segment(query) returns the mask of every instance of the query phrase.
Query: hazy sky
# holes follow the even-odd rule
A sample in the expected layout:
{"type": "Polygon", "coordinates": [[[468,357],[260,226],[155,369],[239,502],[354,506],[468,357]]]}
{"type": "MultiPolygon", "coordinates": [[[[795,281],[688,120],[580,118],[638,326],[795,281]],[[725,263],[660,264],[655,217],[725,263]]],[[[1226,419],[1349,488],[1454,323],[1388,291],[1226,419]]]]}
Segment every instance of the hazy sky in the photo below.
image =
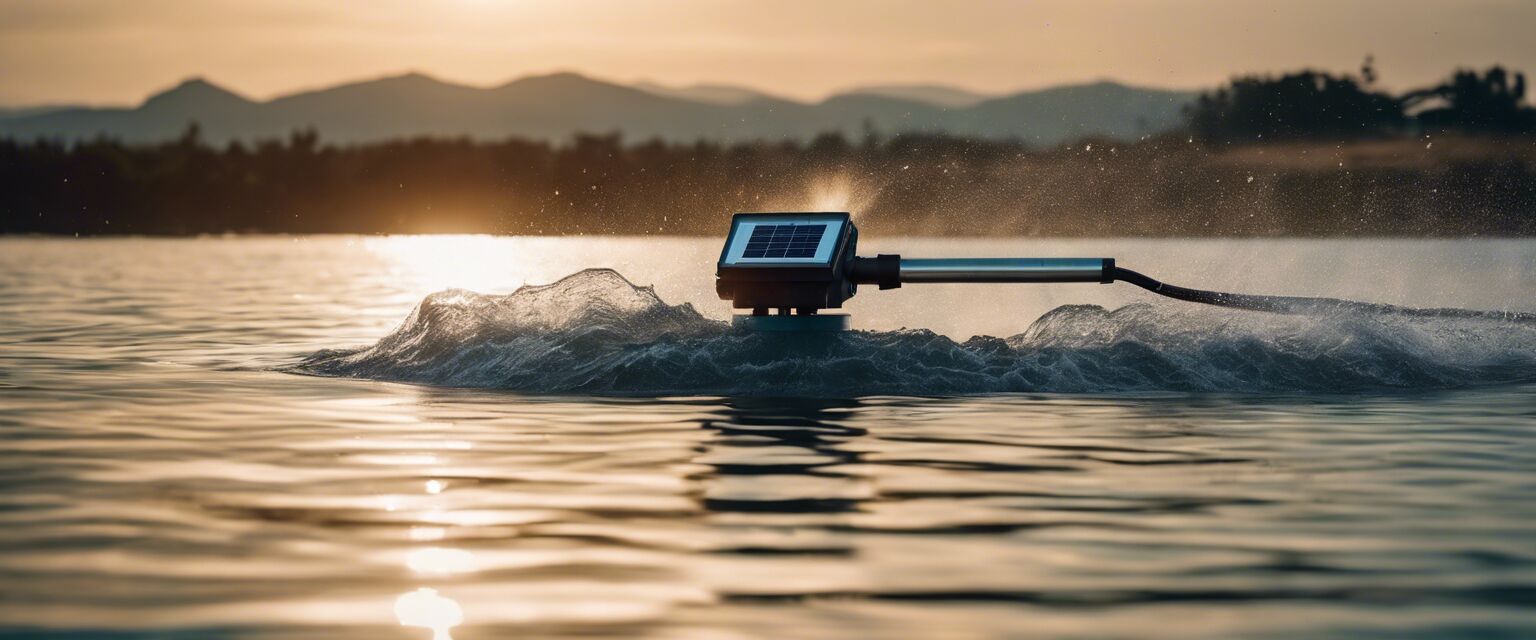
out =
{"type": "Polygon", "coordinates": [[[186,77],[201,76],[255,98],[346,81],[416,70],[453,81],[490,86],[526,74],[571,70],[619,81],[647,79],[673,84],[712,82],[747,85],[794,97],[815,98],[841,88],[865,84],[933,82],[992,92],[1106,78],[1147,85],[1186,87],[1210,86],[1234,73],[1310,66],[1354,70],[1367,52],[1375,54],[1384,83],[1396,87],[1435,81],[1456,65],[1486,65],[1499,62],[1536,73],[1536,0],[1165,0],[968,2],[925,0],[0,0],[0,104],[133,103],[186,77]]]}

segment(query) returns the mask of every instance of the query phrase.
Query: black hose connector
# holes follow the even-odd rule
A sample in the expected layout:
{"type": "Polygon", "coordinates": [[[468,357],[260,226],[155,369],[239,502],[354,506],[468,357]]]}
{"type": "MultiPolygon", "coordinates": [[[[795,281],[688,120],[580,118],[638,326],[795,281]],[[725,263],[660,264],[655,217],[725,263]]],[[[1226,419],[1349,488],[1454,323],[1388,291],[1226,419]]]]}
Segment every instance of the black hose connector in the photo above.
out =
{"type": "Polygon", "coordinates": [[[880,290],[892,289],[901,287],[901,277],[900,266],[901,258],[899,254],[879,254],[874,258],[854,257],[850,277],[855,284],[877,284],[880,290]]]}
{"type": "Polygon", "coordinates": [[[1416,308],[1385,304],[1369,303],[1330,298],[1243,294],[1185,288],[1165,283],[1135,271],[1121,267],[1109,267],[1113,280],[1130,283],[1156,294],[1189,302],[1256,311],[1284,314],[1308,314],[1317,315],[1343,312],[1428,318],[1459,318],[1493,320],[1536,324],[1536,314],[1510,311],[1488,311],[1446,308],[1416,308]]]}
{"type": "Polygon", "coordinates": [[[1328,299],[1240,294],[1193,289],[1168,284],[1132,270],[1119,267],[1110,267],[1107,271],[1111,279],[1129,283],[1163,296],[1196,303],[1276,313],[1297,313],[1308,307],[1328,306],[1342,301],[1328,299]]]}

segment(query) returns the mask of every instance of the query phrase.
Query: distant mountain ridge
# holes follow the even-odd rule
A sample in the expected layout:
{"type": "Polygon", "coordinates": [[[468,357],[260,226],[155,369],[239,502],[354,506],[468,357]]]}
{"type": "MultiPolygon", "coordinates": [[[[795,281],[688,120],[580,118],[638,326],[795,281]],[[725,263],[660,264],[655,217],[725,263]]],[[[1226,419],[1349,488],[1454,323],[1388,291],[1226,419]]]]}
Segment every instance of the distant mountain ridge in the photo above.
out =
{"type": "Polygon", "coordinates": [[[921,102],[943,107],[958,108],[970,107],[989,99],[1000,97],[944,85],[928,84],[913,84],[909,85],[886,85],[856,88],[845,93],[852,94],[873,95],[921,102]]]}
{"type": "Polygon", "coordinates": [[[280,96],[266,101],[252,100],[199,78],[190,79],[131,108],[71,107],[0,111],[0,137],[82,139],[101,135],[136,142],[171,139],[181,134],[192,121],[198,123],[205,139],[217,142],[282,137],[297,129],[314,127],[326,142],[359,143],[419,136],[465,136],[478,139],[517,137],[558,141],[577,133],[621,132],[628,140],[659,138],[673,141],[805,138],[832,131],[856,135],[869,126],[882,133],[939,132],[994,138],[1017,138],[1040,145],[1086,136],[1128,139],[1177,127],[1193,92],[1132,87],[1112,82],[1065,86],[993,97],[936,85],[874,87],[843,92],[816,103],[792,101],[741,87],[714,84],[675,88],[645,83],[630,87],[570,73],[529,76],[487,89],[451,83],[415,72],[280,96]]]}
{"type": "Polygon", "coordinates": [[[643,81],[635,83],[633,87],[652,94],[699,102],[718,104],[742,104],[759,99],[779,99],[775,96],[746,87],[732,85],[703,83],[680,87],[665,85],[652,82],[643,81]]]}

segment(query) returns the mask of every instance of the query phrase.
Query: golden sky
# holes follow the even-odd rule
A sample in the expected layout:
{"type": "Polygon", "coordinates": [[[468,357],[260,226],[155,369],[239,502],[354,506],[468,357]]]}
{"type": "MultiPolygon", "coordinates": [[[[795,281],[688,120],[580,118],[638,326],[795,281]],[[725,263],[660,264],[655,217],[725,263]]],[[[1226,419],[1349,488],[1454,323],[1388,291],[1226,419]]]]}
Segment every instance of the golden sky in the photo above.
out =
{"type": "Polygon", "coordinates": [[[989,93],[1108,78],[1136,84],[1185,88],[1213,85],[1235,72],[1281,70],[1309,66],[1352,71],[1367,52],[1375,54],[1384,83],[1397,88],[1435,81],[1457,65],[1504,64],[1536,73],[1536,0],[1102,0],[1098,1],[742,0],[0,0],[0,105],[76,102],[103,104],[132,103],[190,76],[201,76],[254,98],[413,70],[473,85],[495,85],[526,74],[568,70],[617,81],[651,80],[678,85],[705,82],[745,85],[792,97],[817,98],[854,85],[939,82],[989,93]]]}

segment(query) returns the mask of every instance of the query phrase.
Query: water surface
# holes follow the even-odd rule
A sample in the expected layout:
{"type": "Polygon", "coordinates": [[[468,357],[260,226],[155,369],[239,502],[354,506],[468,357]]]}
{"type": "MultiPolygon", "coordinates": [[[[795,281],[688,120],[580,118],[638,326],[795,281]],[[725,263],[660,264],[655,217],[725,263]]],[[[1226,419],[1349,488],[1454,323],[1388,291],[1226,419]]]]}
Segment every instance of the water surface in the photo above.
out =
{"type": "MultiPolygon", "coordinates": [[[[1536,395],[1531,328],[1506,323],[1342,317],[1303,319],[1183,307],[1125,286],[965,287],[862,291],[850,309],[863,332],[831,345],[760,344],[724,330],[710,280],[716,242],[690,239],[253,238],[186,240],[0,240],[0,635],[8,637],[325,637],[393,638],[586,637],[1524,637],[1536,632],[1536,395]],[[615,269],[568,281],[554,302],[512,292],[593,267],[615,269]]],[[[1105,255],[1174,283],[1264,293],[1326,295],[1402,305],[1536,311],[1536,244],[1528,241],[894,241],[867,248],[915,255],[1105,255]]]]}

